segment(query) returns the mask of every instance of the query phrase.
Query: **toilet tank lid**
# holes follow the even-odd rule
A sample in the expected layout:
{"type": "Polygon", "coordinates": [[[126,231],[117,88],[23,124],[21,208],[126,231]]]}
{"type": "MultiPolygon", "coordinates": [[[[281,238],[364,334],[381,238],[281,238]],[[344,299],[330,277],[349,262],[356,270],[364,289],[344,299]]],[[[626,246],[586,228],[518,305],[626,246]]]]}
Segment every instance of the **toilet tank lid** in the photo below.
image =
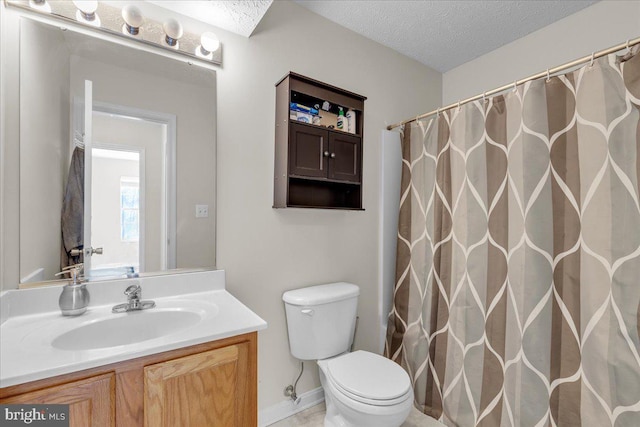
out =
{"type": "Polygon", "coordinates": [[[354,284],[342,282],[312,286],[288,291],[283,294],[283,299],[286,303],[294,305],[304,306],[324,304],[356,297],[359,295],[359,287],[354,284]]]}

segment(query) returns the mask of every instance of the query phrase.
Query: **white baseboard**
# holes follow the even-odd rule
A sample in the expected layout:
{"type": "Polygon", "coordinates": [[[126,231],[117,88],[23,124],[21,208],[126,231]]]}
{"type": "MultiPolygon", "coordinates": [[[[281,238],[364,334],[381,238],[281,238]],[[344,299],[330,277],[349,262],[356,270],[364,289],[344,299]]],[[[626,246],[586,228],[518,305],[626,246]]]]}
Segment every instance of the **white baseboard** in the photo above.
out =
{"type": "Polygon", "coordinates": [[[324,391],[320,386],[318,388],[305,392],[300,395],[300,402],[296,405],[292,400],[288,399],[269,407],[260,410],[258,414],[258,427],[265,427],[284,419],[324,401],[324,391]]]}

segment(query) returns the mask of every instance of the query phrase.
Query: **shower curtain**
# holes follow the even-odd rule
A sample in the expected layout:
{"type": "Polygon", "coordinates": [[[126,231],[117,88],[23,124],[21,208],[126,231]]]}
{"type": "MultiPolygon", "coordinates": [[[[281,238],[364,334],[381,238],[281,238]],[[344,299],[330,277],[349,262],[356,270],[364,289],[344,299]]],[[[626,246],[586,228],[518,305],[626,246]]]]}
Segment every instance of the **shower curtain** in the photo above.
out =
{"type": "Polygon", "coordinates": [[[640,426],[640,358],[639,354],[640,292],[640,57],[636,49],[622,57],[610,55],[564,75],[532,81],[491,99],[476,101],[403,127],[403,168],[394,301],[387,333],[385,355],[405,367],[412,379],[417,407],[449,426],[599,426],[640,426]]]}

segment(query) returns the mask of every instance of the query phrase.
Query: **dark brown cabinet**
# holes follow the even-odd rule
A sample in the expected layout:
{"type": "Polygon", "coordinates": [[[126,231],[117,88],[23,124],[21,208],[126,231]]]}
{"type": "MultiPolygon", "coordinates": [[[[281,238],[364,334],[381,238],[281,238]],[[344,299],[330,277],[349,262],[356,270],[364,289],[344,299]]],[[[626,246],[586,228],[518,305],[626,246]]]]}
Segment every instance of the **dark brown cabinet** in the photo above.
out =
{"type": "Polygon", "coordinates": [[[362,141],[364,97],[308,78],[294,73],[290,73],[276,85],[276,126],[274,188],[274,208],[291,207],[328,208],[362,210],[362,141]],[[334,124],[340,110],[350,111],[352,123],[350,129],[338,130],[334,124]],[[296,120],[292,109],[294,104],[309,108],[312,113],[302,115],[309,123],[296,120]],[[313,118],[317,123],[313,124],[306,117],[313,118]],[[320,106],[329,107],[321,111],[320,106]]]}

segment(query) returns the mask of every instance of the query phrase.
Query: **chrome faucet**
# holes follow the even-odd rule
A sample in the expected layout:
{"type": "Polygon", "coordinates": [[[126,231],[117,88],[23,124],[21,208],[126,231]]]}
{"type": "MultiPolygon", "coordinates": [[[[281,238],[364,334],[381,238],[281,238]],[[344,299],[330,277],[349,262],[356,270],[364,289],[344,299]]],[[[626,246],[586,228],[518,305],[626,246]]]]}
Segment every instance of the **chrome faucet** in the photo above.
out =
{"type": "Polygon", "coordinates": [[[90,296],[85,284],[85,280],[82,274],[84,264],[80,263],[66,267],[55,276],[70,274],[71,278],[71,282],[64,286],[61,294],[59,298],[59,306],[63,315],[68,316],[77,316],[82,314],[86,311],[90,301],[90,296]]]}
{"type": "Polygon", "coordinates": [[[155,301],[141,301],[140,299],[142,290],[139,284],[135,284],[127,287],[124,293],[127,297],[128,300],[127,303],[119,304],[113,307],[112,310],[113,313],[121,313],[125,312],[149,309],[155,307],[155,301]]]}

